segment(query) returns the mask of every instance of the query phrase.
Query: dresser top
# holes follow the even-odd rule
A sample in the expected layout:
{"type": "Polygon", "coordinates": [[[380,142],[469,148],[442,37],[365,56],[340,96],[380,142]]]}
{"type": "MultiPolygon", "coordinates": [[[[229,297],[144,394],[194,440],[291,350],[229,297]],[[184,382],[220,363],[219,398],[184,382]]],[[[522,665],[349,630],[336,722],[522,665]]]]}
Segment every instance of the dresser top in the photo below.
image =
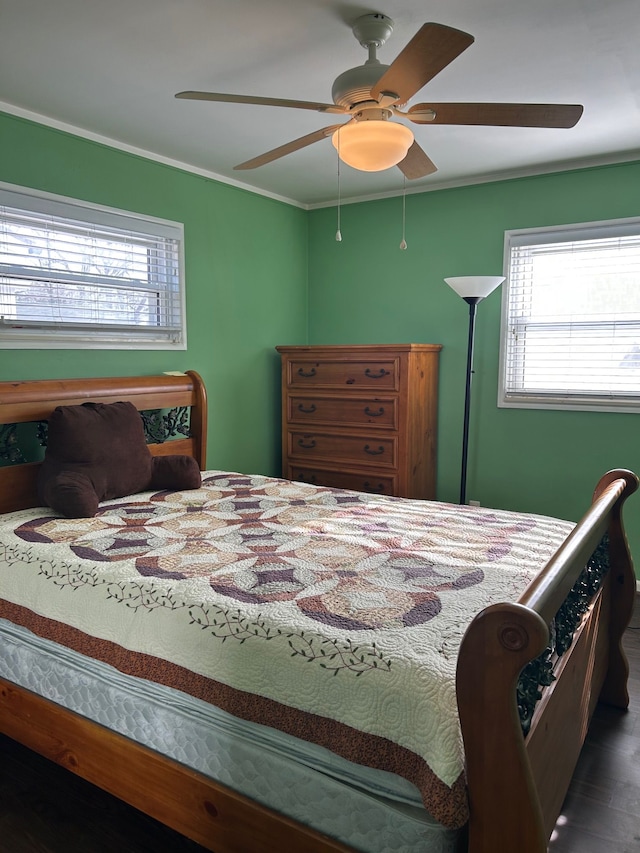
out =
{"type": "Polygon", "coordinates": [[[306,345],[276,346],[277,351],[284,354],[291,353],[314,353],[339,354],[345,352],[356,352],[365,354],[369,353],[374,354],[388,352],[436,352],[442,350],[442,344],[426,344],[406,343],[404,344],[363,344],[351,345],[347,344],[335,345],[306,345]]]}

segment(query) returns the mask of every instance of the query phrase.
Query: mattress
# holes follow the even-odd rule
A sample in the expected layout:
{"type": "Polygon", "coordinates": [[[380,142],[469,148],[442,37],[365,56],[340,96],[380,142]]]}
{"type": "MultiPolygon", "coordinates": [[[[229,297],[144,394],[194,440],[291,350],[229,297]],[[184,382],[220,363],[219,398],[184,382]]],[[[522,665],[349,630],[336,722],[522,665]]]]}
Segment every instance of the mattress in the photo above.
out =
{"type": "Polygon", "coordinates": [[[61,520],[42,508],[4,515],[0,524],[0,617],[86,656],[108,663],[122,672],[178,690],[235,716],[317,745],[350,762],[401,776],[419,790],[423,806],[442,824],[454,830],[467,820],[463,751],[455,699],[456,653],[467,625],[480,609],[498,601],[517,599],[574,525],[547,517],[369,495],[258,476],[206,471],[201,490],[149,493],[103,504],[94,519],[61,520]]]}

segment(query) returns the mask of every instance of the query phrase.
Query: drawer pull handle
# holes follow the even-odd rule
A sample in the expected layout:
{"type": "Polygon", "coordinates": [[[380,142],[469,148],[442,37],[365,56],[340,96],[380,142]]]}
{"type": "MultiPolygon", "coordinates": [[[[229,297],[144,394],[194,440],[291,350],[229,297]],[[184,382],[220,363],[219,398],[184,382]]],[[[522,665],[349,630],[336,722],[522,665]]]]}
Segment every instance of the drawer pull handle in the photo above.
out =
{"type": "Polygon", "coordinates": [[[363,484],[365,491],[372,493],[384,493],[384,483],[379,483],[373,487],[369,481],[365,481],[363,484]]]}
{"type": "Polygon", "coordinates": [[[308,378],[316,375],[316,369],[312,367],[310,371],[309,372],[305,372],[302,367],[298,369],[298,374],[299,376],[308,378]]]}
{"type": "Polygon", "coordinates": [[[305,443],[305,439],[301,437],[298,441],[298,444],[301,448],[306,449],[311,449],[315,447],[316,445],[316,441],[312,439],[309,443],[305,443]]]}
{"type": "Polygon", "coordinates": [[[389,375],[389,371],[383,368],[382,367],[378,373],[373,373],[368,367],[365,371],[365,375],[369,378],[376,379],[384,378],[382,377],[389,375]]]}
{"type": "Polygon", "coordinates": [[[309,407],[305,407],[301,402],[298,406],[298,410],[303,413],[313,413],[317,410],[315,404],[311,404],[309,407]]]}
{"type": "Polygon", "coordinates": [[[384,446],[379,446],[378,450],[374,449],[371,449],[369,445],[365,445],[364,450],[367,454],[372,455],[380,455],[384,453],[384,446]]]}
{"type": "Polygon", "coordinates": [[[380,407],[377,412],[373,411],[367,405],[364,410],[364,411],[367,416],[374,417],[378,417],[384,415],[384,407],[380,407]]]}

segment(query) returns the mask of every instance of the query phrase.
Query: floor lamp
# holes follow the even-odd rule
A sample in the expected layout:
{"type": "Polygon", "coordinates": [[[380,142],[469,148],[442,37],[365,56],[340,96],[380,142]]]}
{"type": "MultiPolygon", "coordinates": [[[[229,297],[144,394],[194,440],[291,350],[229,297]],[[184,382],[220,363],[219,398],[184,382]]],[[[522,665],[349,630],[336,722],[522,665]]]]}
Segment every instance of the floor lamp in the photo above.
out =
{"type": "Polygon", "coordinates": [[[476,309],[478,303],[486,297],[504,281],[504,276],[465,276],[447,278],[443,279],[469,306],[469,322],[466,379],[462,451],[460,494],[459,504],[466,504],[466,485],[471,387],[473,371],[473,356],[476,309]]]}

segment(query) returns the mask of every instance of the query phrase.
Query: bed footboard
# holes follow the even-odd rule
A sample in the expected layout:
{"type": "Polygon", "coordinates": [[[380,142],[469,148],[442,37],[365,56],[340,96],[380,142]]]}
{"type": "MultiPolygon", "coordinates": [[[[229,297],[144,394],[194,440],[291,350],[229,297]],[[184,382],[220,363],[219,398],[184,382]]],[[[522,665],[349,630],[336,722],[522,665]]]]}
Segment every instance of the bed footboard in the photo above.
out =
{"type": "Polygon", "coordinates": [[[603,476],[596,489],[592,506],[557,553],[516,604],[496,604],[479,613],[465,634],[459,657],[457,675],[458,702],[465,749],[470,806],[469,853],[513,853],[544,853],[557,818],[598,700],[626,709],[628,665],[620,642],[632,614],[636,581],[621,518],[622,503],[639,487],[634,473],[619,469],[603,476]],[[609,545],[609,570],[576,630],[571,646],[554,664],[552,684],[544,690],[533,715],[529,732],[524,736],[517,704],[517,685],[522,669],[548,649],[551,623],[606,533],[609,545]]]}

